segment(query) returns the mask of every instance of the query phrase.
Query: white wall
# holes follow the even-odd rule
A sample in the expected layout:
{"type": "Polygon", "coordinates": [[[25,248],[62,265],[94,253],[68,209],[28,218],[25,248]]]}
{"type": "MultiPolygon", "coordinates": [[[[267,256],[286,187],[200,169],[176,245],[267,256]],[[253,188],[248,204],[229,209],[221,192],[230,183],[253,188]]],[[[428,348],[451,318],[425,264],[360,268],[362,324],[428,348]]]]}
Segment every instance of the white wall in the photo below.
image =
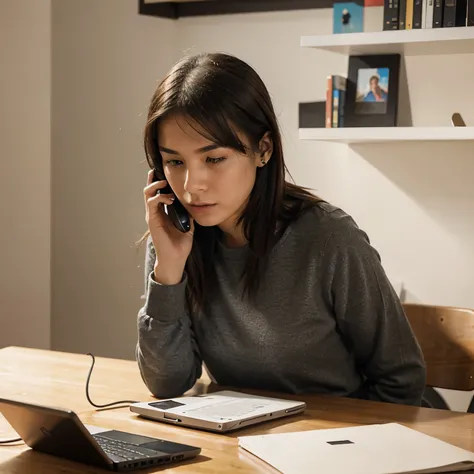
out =
{"type": "Polygon", "coordinates": [[[136,340],[136,319],[143,287],[143,249],[138,253],[134,244],[146,229],[142,191],[146,181],[147,166],[144,162],[142,135],[149,100],[157,83],[174,61],[174,22],[139,15],[136,0],[53,0],[53,88],[52,108],[53,124],[53,300],[52,344],[55,349],[133,359],[136,340]]]}
{"type": "Polygon", "coordinates": [[[31,0],[0,1],[0,169],[0,347],[11,345],[46,348],[50,346],[50,137],[51,4],[50,0],[35,1],[31,0]]]}
{"type": "MultiPolygon", "coordinates": [[[[345,56],[313,49],[304,49],[299,46],[300,35],[330,34],[332,30],[332,10],[316,10],[180,19],[179,50],[222,51],[237,55],[255,67],[266,83],[274,100],[284,134],[287,165],[296,182],[314,189],[319,194],[352,214],[361,227],[367,231],[374,246],[379,250],[386,270],[392,281],[403,281],[406,300],[432,304],[474,307],[474,187],[471,180],[474,175],[474,148],[472,142],[463,144],[445,143],[439,144],[373,145],[350,149],[345,145],[298,141],[298,102],[325,99],[326,75],[347,72],[347,60],[345,56]]],[[[409,57],[402,72],[400,119],[405,122],[410,118],[413,125],[449,125],[452,112],[460,112],[468,124],[474,125],[474,99],[470,91],[474,69],[474,55],[409,57]]],[[[367,8],[365,20],[365,31],[379,31],[382,23],[382,7],[367,8]]],[[[472,394],[443,392],[454,409],[465,410],[472,394]]]]}

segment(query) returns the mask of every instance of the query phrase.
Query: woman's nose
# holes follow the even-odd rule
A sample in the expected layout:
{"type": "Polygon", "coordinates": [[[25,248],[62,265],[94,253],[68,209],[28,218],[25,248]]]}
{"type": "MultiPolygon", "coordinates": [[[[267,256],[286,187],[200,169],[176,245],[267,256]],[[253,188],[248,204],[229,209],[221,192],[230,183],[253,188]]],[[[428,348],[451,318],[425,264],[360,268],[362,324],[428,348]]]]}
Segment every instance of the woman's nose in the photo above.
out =
{"type": "Polygon", "coordinates": [[[185,191],[191,194],[202,192],[207,190],[207,179],[206,174],[204,170],[187,170],[185,182],[184,187],[185,191]]]}

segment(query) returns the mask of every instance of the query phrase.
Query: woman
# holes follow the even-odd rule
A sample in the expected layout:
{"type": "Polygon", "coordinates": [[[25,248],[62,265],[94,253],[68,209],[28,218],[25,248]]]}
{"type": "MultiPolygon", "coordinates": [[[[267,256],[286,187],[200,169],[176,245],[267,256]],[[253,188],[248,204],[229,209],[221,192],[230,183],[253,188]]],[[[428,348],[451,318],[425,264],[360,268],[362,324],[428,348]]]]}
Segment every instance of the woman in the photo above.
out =
{"type": "Polygon", "coordinates": [[[192,387],[201,374],[203,362],[216,384],[299,394],[314,392],[400,403],[419,405],[425,385],[425,369],[422,354],[397,297],[384,272],[377,253],[370,245],[366,235],[347,214],[286,180],[281,138],[271,100],[263,82],[252,68],[235,57],[222,54],[202,54],[179,61],[158,87],[152,99],[145,131],[145,149],[149,166],[167,179],[155,181],[150,170],[144,193],[148,230],[145,272],[145,303],[138,316],[137,358],[142,377],[150,391],[159,398],[177,397],[192,387]],[[182,233],[173,226],[163,206],[171,205],[177,198],[191,215],[191,231],[182,233]],[[169,183],[173,194],[158,192],[169,183]]]}

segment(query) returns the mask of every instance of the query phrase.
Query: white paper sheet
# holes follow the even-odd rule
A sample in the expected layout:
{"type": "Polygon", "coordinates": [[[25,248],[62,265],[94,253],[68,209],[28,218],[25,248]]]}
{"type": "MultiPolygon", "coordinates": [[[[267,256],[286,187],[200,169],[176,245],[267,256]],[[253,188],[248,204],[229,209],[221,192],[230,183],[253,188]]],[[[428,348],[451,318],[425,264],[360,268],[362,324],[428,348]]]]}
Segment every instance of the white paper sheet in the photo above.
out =
{"type": "Polygon", "coordinates": [[[459,448],[396,423],[381,424],[292,433],[239,437],[240,446],[266,462],[284,474],[312,474],[316,473],[333,474],[386,474],[440,472],[474,469],[474,453],[459,448]]]}

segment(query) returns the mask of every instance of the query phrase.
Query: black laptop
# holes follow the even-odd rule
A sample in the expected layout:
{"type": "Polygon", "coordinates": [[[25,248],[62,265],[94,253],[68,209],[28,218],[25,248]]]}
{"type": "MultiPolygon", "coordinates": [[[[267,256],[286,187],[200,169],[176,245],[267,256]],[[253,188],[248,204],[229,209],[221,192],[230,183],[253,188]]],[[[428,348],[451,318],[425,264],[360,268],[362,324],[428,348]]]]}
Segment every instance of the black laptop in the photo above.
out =
{"type": "Polygon", "coordinates": [[[84,425],[73,411],[27,403],[18,401],[0,398],[0,411],[25,443],[34,450],[115,471],[131,470],[150,467],[167,463],[177,462],[197,456],[201,452],[201,448],[178,443],[115,430],[111,430],[84,425]]]}

